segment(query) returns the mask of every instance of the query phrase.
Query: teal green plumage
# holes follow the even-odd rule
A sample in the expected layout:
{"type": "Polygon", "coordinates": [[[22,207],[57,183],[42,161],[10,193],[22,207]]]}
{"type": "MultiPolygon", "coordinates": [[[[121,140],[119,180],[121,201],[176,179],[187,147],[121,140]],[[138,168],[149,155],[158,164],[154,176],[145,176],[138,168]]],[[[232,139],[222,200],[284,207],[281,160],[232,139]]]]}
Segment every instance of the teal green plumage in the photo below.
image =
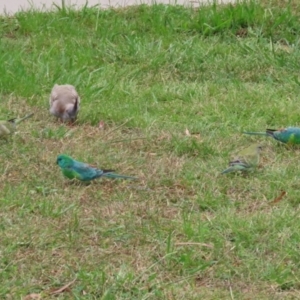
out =
{"type": "Polygon", "coordinates": [[[31,113],[22,118],[18,119],[16,118],[5,121],[0,121],[0,138],[7,138],[7,136],[12,135],[16,130],[16,125],[29,118],[33,116],[33,113],[31,113]]]}
{"type": "Polygon", "coordinates": [[[244,134],[253,135],[257,135],[273,137],[276,140],[283,143],[291,145],[300,145],[300,128],[298,127],[286,127],[288,128],[280,129],[267,129],[266,132],[243,132],[244,134]]]}
{"type": "Polygon", "coordinates": [[[97,178],[102,177],[112,178],[129,179],[138,179],[130,176],[115,174],[113,170],[103,170],[95,168],[85,163],[75,160],[67,155],[62,154],[57,157],[57,163],[61,169],[64,176],[70,179],[77,179],[81,181],[90,181],[97,178]]]}
{"type": "Polygon", "coordinates": [[[222,174],[226,174],[227,173],[240,171],[244,172],[248,172],[253,170],[258,166],[260,159],[260,152],[262,147],[260,145],[254,144],[243,150],[238,153],[237,155],[233,160],[229,162],[229,167],[223,171],[222,170],[222,174]]]}

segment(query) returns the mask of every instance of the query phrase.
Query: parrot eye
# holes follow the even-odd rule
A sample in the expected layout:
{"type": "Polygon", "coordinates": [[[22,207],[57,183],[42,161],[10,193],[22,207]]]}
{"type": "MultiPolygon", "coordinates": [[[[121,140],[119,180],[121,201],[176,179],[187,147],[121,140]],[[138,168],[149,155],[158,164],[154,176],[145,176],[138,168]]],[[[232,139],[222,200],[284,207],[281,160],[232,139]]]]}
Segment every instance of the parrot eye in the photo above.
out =
{"type": "Polygon", "coordinates": [[[262,146],[258,146],[257,149],[257,151],[262,151],[263,149],[263,147],[262,146]]]}

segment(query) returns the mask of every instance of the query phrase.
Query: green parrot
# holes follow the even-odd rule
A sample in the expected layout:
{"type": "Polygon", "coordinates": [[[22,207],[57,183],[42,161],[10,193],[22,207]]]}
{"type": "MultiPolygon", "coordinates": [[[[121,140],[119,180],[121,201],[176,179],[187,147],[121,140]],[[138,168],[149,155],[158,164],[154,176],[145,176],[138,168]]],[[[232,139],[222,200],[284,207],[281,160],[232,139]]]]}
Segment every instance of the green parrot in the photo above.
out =
{"type": "Polygon", "coordinates": [[[267,136],[272,137],[276,140],[283,143],[291,145],[299,145],[300,143],[300,128],[298,127],[286,127],[288,128],[278,129],[268,129],[264,132],[243,132],[244,134],[253,135],[267,136]]]}
{"type": "Polygon", "coordinates": [[[23,121],[24,120],[33,116],[35,114],[31,113],[22,118],[19,119],[15,118],[5,121],[0,121],[0,138],[5,138],[6,140],[8,136],[13,134],[14,133],[16,129],[16,125],[23,121]]]}
{"type": "Polygon", "coordinates": [[[223,171],[222,172],[221,174],[225,174],[227,173],[240,171],[245,172],[251,171],[255,169],[258,165],[260,160],[260,152],[262,148],[260,145],[254,144],[239,152],[235,158],[231,161],[229,163],[229,167],[223,171]]]}
{"type": "Polygon", "coordinates": [[[69,156],[64,154],[58,155],[56,163],[59,165],[64,176],[70,179],[77,179],[81,181],[90,181],[102,177],[112,178],[129,179],[134,180],[138,178],[130,176],[122,175],[114,173],[114,170],[104,170],[93,167],[85,163],[76,160],[69,156]]]}

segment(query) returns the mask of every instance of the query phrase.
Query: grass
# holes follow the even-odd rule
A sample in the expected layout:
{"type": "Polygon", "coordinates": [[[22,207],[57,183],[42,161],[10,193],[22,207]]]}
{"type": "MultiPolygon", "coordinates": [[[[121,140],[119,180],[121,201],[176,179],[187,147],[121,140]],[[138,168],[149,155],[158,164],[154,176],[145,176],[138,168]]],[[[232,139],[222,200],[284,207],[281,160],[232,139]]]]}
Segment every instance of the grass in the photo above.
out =
{"type": "Polygon", "coordinates": [[[24,121],[10,142],[0,141],[0,283],[0,299],[33,299],[34,294],[42,299],[300,299],[299,243],[300,239],[299,204],[299,169],[300,151],[276,144],[275,140],[241,135],[242,130],[260,131],[268,127],[299,126],[299,69],[300,3],[280,0],[208,6],[197,9],[159,5],[103,10],[85,7],[78,11],[64,7],[52,12],[19,12],[14,17],[4,16],[0,18],[0,119],[6,119],[34,112],[34,118],[24,121]],[[137,182],[105,180],[98,180],[89,185],[70,182],[63,178],[55,162],[59,153],[66,153],[80,160],[141,178],[137,182]],[[70,127],[57,123],[48,113],[48,97],[54,83],[75,85],[83,101],[77,125],[70,127]],[[262,162],[258,170],[248,176],[233,175],[221,176],[220,172],[226,167],[231,153],[258,141],[263,142],[262,162]],[[99,120],[105,120],[105,130],[98,130],[99,120]],[[287,192],[279,202],[282,191],[287,192]],[[74,280],[70,286],[59,290],[74,280]]]}

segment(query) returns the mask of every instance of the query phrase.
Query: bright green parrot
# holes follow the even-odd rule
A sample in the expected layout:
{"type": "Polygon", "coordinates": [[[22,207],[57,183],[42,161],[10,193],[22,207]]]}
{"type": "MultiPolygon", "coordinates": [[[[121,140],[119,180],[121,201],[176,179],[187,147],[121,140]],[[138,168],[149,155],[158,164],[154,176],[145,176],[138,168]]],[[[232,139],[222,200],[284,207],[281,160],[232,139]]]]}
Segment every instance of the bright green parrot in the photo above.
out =
{"type": "Polygon", "coordinates": [[[23,121],[24,120],[33,116],[33,113],[31,113],[22,118],[19,119],[15,118],[5,121],[0,121],[0,138],[5,138],[6,140],[8,136],[13,134],[14,133],[16,129],[16,125],[23,121]]]}
{"type": "Polygon", "coordinates": [[[56,163],[59,165],[64,176],[70,179],[77,179],[81,181],[90,181],[101,177],[126,179],[130,179],[134,180],[138,178],[124,175],[114,173],[114,170],[102,170],[91,166],[85,163],[76,160],[69,156],[64,154],[58,155],[56,163]]]}
{"type": "Polygon", "coordinates": [[[222,170],[222,174],[239,171],[246,172],[254,170],[258,165],[260,160],[260,152],[262,148],[260,145],[255,144],[246,148],[239,152],[235,158],[231,161],[229,163],[229,167],[223,171],[222,170]]]}
{"type": "Polygon", "coordinates": [[[300,128],[298,127],[286,127],[288,128],[278,129],[268,129],[264,132],[242,132],[245,134],[252,135],[269,136],[280,142],[291,145],[299,145],[300,143],[300,128]]]}

